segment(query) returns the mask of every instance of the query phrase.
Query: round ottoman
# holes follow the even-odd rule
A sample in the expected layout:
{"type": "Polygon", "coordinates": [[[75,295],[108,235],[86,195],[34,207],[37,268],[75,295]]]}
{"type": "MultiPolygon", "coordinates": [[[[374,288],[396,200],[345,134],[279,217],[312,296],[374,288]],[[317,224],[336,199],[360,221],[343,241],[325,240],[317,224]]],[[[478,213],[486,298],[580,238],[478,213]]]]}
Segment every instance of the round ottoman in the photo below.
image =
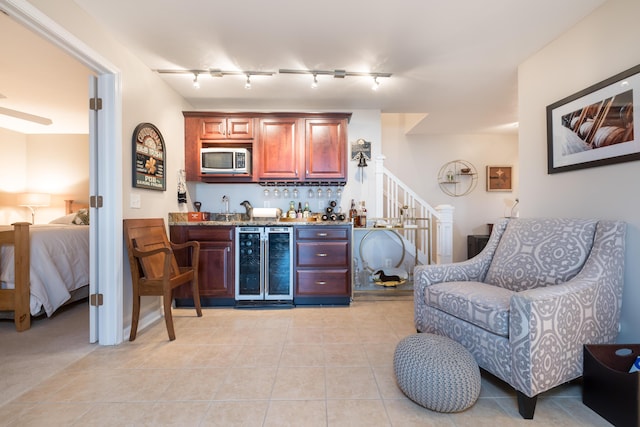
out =
{"type": "Polygon", "coordinates": [[[405,395],[418,404],[429,409],[440,412],[459,412],[471,407],[476,401],[480,392],[480,373],[479,368],[472,355],[460,344],[446,337],[427,333],[419,333],[407,337],[400,341],[395,351],[394,358],[394,369],[398,385],[405,395]]]}

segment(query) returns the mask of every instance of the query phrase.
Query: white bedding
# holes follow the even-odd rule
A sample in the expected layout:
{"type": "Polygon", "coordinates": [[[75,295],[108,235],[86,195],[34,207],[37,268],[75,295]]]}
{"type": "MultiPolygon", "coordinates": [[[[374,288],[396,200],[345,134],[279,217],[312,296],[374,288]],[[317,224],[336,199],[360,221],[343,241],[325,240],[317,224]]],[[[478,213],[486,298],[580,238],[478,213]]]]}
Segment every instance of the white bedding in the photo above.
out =
{"type": "MultiPolygon", "coordinates": [[[[30,310],[32,315],[38,315],[43,307],[48,317],[71,297],[70,292],[89,284],[89,226],[83,225],[71,225],[45,224],[30,226],[30,310]]],[[[13,246],[1,246],[0,251],[0,287],[6,289],[14,288],[14,269],[13,246]]],[[[10,230],[12,226],[0,226],[0,230],[10,230]]]]}

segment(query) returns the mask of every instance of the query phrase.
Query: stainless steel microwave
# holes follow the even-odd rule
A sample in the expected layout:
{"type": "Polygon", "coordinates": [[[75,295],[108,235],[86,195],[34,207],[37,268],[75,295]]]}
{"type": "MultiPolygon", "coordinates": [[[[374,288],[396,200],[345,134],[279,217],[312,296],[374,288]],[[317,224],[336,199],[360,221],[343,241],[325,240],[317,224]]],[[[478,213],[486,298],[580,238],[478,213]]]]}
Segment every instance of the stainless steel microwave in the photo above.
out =
{"type": "Polygon", "coordinates": [[[247,174],[251,172],[251,154],[249,150],[245,148],[209,147],[205,148],[201,148],[200,158],[201,162],[201,174],[247,174]]]}

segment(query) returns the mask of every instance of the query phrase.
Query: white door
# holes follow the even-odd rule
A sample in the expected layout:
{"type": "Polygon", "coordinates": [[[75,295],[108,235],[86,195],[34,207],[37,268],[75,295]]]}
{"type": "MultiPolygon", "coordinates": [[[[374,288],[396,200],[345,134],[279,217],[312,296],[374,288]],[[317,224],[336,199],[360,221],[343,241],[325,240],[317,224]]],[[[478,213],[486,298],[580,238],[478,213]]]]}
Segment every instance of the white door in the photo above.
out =
{"type": "MultiPolygon", "coordinates": [[[[98,234],[97,232],[100,220],[99,215],[99,210],[96,205],[93,196],[99,194],[98,183],[98,129],[99,121],[98,110],[90,107],[89,116],[90,168],[89,190],[92,197],[90,209],[90,276],[89,293],[92,297],[99,294],[100,291],[98,270],[99,266],[98,260],[100,259],[99,253],[98,234]]],[[[94,305],[97,300],[93,299],[89,307],[89,333],[90,343],[96,343],[99,339],[99,305],[94,305]]],[[[89,99],[98,99],[98,79],[92,75],[89,79],[89,99]]]]}

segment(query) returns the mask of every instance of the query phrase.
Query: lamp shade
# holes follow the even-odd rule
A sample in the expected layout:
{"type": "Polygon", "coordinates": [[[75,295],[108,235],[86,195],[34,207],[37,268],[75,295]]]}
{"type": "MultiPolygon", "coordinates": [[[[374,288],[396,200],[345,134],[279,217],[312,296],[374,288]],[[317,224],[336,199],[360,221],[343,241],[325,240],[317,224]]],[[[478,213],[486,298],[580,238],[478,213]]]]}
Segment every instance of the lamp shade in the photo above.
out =
{"type": "Polygon", "coordinates": [[[18,202],[19,206],[34,207],[42,207],[49,206],[51,198],[50,194],[44,193],[24,193],[18,196],[18,202]]]}

